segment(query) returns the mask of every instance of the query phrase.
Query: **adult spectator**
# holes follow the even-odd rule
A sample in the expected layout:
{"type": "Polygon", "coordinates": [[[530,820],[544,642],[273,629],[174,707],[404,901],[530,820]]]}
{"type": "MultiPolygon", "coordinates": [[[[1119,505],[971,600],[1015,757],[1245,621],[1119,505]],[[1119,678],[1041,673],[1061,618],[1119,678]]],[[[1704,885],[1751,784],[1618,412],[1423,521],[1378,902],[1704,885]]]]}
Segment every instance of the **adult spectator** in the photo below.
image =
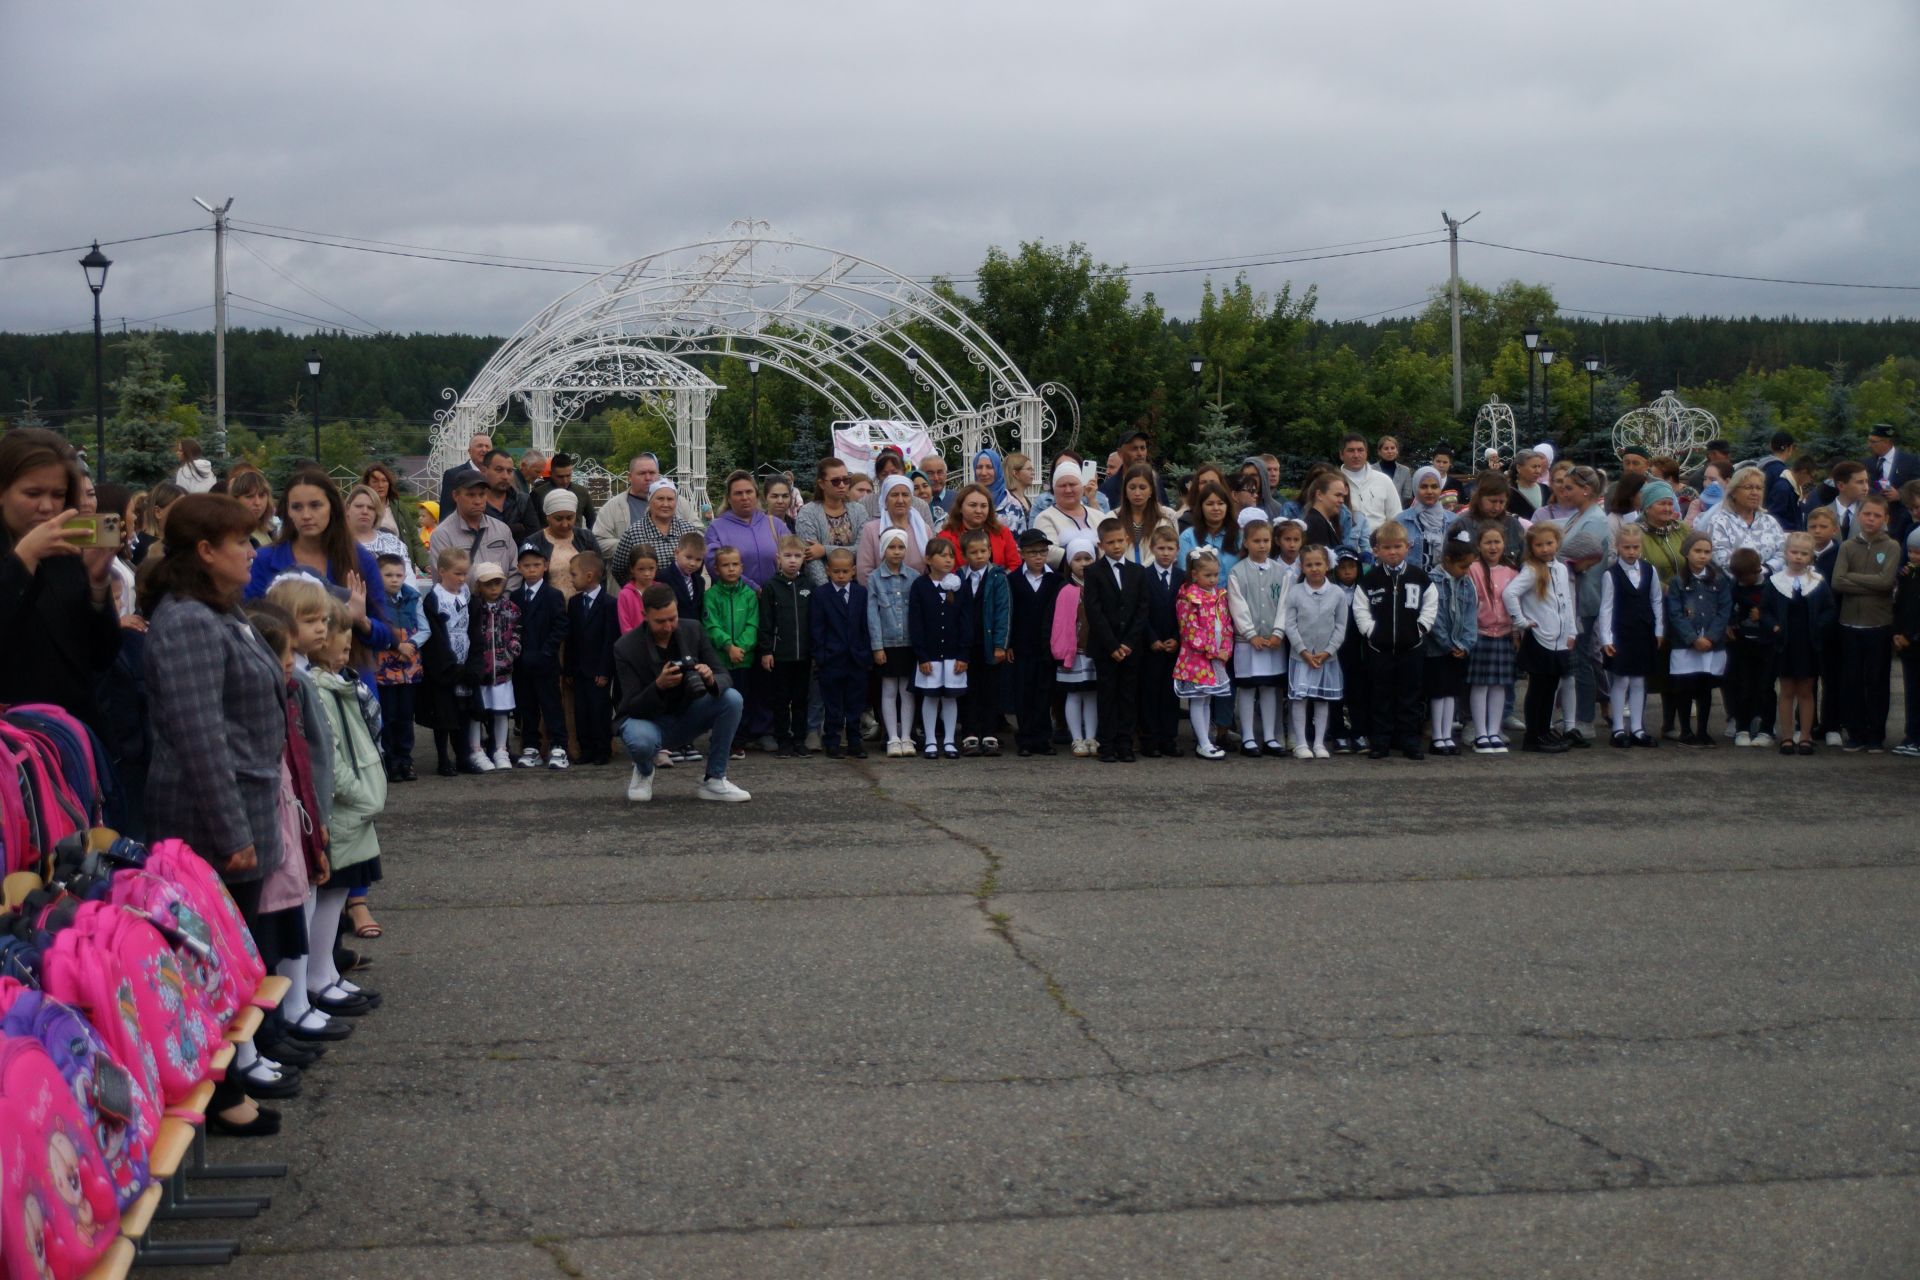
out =
{"type": "Polygon", "coordinates": [[[1669,581],[1684,565],[1683,546],[1690,529],[1682,519],[1677,496],[1670,483],[1662,479],[1650,479],[1640,492],[1640,523],[1643,534],[1643,558],[1654,567],[1661,582],[1669,581]]]}
{"type": "Polygon", "coordinates": [[[1869,457],[1863,461],[1870,471],[1874,491],[1888,495],[1890,499],[1908,481],[1920,478],[1920,460],[1909,452],[1896,447],[1893,427],[1885,423],[1878,423],[1871,427],[1868,434],[1869,457]]]}
{"type": "Polygon", "coordinates": [[[1504,562],[1517,569],[1524,553],[1523,539],[1526,523],[1508,509],[1511,487],[1506,475],[1495,471],[1484,471],[1476,478],[1470,500],[1453,518],[1448,527],[1449,533],[1463,524],[1473,530],[1476,546],[1480,531],[1488,525],[1497,525],[1501,530],[1505,541],[1504,562]]]}
{"type": "Polygon", "coordinates": [[[1032,507],[1031,493],[1035,485],[1035,467],[1031,458],[1019,451],[1005,455],[1001,461],[1004,484],[997,490],[996,515],[1016,537],[1030,526],[1032,507]]]}
{"type": "MultiPolygon", "coordinates": [[[[609,581],[623,587],[628,580],[631,558],[635,549],[644,545],[653,551],[658,565],[662,567],[671,564],[681,538],[688,533],[699,533],[698,527],[683,515],[676,482],[656,475],[640,518],[624,526],[609,562],[609,581]]],[[[603,547],[607,543],[597,523],[593,533],[603,547]]],[[[609,503],[608,511],[624,503],[609,503]]]]}
{"type": "MultiPolygon", "coordinates": [[[[1150,463],[1151,437],[1144,429],[1134,428],[1122,434],[1115,447],[1119,463],[1100,484],[1100,492],[1109,510],[1117,509],[1122,501],[1122,488],[1127,470],[1136,465],[1150,463]]],[[[1154,499],[1160,506],[1168,505],[1164,488],[1156,490],[1154,499]]]]}
{"type": "Polygon", "coordinates": [[[523,452],[517,464],[513,481],[515,487],[522,495],[531,495],[533,488],[545,477],[548,461],[546,455],[538,448],[530,448],[523,452]]]}
{"type": "Polygon", "coordinates": [[[1393,519],[1402,510],[1397,488],[1391,479],[1369,465],[1367,459],[1367,443],[1361,435],[1350,434],[1342,440],[1340,450],[1341,474],[1347,483],[1350,504],[1354,513],[1370,531],[1393,519]]]}
{"type": "MultiPolygon", "coordinates": [[[[151,619],[142,663],[152,745],[145,806],[148,839],[181,838],[217,870],[249,928],[256,927],[261,885],[285,857],[302,857],[300,849],[282,849],[277,810],[289,723],[284,676],[278,655],[270,651],[237,607],[257,556],[249,538],[254,518],[236,499],[212,494],[184,497],[169,522],[162,554],[141,584],[140,609],[151,619]]],[[[263,1134],[278,1130],[278,1115],[260,1111],[230,1074],[210,1103],[209,1116],[224,1122],[228,1133],[263,1134]]]]}
{"type": "Polygon", "coordinates": [[[1648,473],[1644,472],[1625,475],[1608,487],[1603,507],[1611,530],[1616,536],[1623,524],[1637,521],[1640,507],[1640,495],[1649,480],[1648,473]]]}
{"type": "Polygon", "coordinates": [[[576,523],[590,530],[595,521],[596,507],[585,487],[574,481],[575,458],[566,452],[556,452],[549,461],[546,477],[533,485],[530,494],[538,514],[545,515],[544,501],[547,494],[556,491],[571,492],[576,499],[576,523]]]}
{"type": "Polygon", "coordinates": [[[859,531],[856,552],[856,579],[864,586],[871,574],[881,563],[879,536],[891,527],[906,532],[905,564],[918,572],[925,572],[924,549],[933,531],[913,502],[910,482],[903,474],[888,475],[882,486],[883,504],[881,516],[864,522],[859,531]]]}
{"type": "Polygon", "coordinates": [[[1218,466],[1212,463],[1201,463],[1191,474],[1182,492],[1180,505],[1177,510],[1177,526],[1183,531],[1191,526],[1198,508],[1198,501],[1203,488],[1209,483],[1215,485],[1224,493],[1229,493],[1225,472],[1218,466]]]}
{"type": "Polygon", "coordinates": [[[766,514],[776,523],[776,532],[783,536],[794,532],[793,517],[796,504],[793,482],[784,475],[775,475],[767,480],[764,490],[764,503],[766,514]]]}
{"type": "Polygon", "coordinates": [[[1784,532],[1777,521],[1764,508],[1765,478],[1758,467],[1742,467],[1734,473],[1724,500],[1695,525],[1696,530],[1706,533],[1712,538],[1714,562],[1726,571],[1733,551],[1746,547],[1756,550],[1769,574],[1784,569],[1784,532]]]}
{"type": "Polygon", "coordinates": [[[139,525],[131,549],[131,562],[137,568],[145,563],[149,551],[157,549],[164,531],[166,512],[172,504],[185,495],[185,491],[169,480],[157,483],[145,494],[145,501],[141,504],[139,525]]]}
{"type": "Polygon", "coordinates": [[[475,432],[467,442],[467,460],[443,471],[438,498],[439,510],[443,515],[454,507],[452,480],[456,475],[467,469],[482,471],[485,458],[493,447],[492,438],[488,432],[475,432]]]}
{"type": "Polygon", "coordinates": [[[1706,448],[1706,461],[1687,476],[1687,483],[1703,491],[1707,483],[1705,470],[1709,466],[1715,466],[1723,478],[1733,474],[1734,467],[1730,443],[1722,438],[1708,441],[1706,448]]]}
{"type": "Polygon", "coordinates": [[[443,551],[456,548],[468,553],[470,560],[469,576],[483,563],[499,565],[507,574],[509,591],[519,586],[516,543],[509,527],[488,513],[487,502],[490,490],[487,480],[478,470],[468,467],[450,479],[453,503],[450,515],[444,513],[428,542],[428,575],[438,582],[438,558],[443,551]]]}
{"type": "MultiPolygon", "coordinates": [[[[270,483],[262,472],[249,470],[230,477],[228,495],[240,500],[256,518],[256,524],[251,538],[257,550],[266,547],[277,539],[280,523],[270,483]]],[[[134,522],[130,518],[126,532],[131,536],[134,522]]]]}
{"type": "MultiPolygon", "coordinates": [[[[908,470],[903,456],[897,447],[886,446],[873,456],[875,489],[861,500],[866,507],[870,517],[877,517],[881,514],[885,482],[890,476],[897,474],[905,478],[908,470]]],[[[930,506],[918,497],[912,497],[911,501],[915,510],[930,528],[935,523],[930,506]]]]}
{"type": "Polygon", "coordinates": [[[316,467],[306,467],[291,475],[281,505],[282,526],[279,540],[254,556],[247,598],[263,597],[276,577],[285,572],[303,570],[317,576],[348,603],[356,636],[369,653],[390,648],[396,643],[386,619],[385,600],[375,555],[355,542],[341,494],[328,475],[316,467]]]}
{"type": "MultiPolygon", "coordinates": [[[[1393,482],[1402,509],[1409,507],[1414,500],[1414,468],[1400,462],[1401,447],[1397,437],[1389,434],[1381,436],[1375,446],[1376,461],[1373,468],[1393,482]]],[[[1446,473],[1443,469],[1441,473],[1444,481],[1446,473]]]]}
{"type": "Polygon", "coordinates": [[[1035,513],[1032,526],[1046,533],[1052,545],[1047,558],[1050,565],[1061,569],[1064,546],[1071,538],[1080,533],[1092,534],[1097,526],[1101,513],[1086,505],[1080,460],[1064,452],[1056,462],[1052,479],[1052,505],[1035,513]]]}
{"type": "Polygon", "coordinates": [[[943,528],[933,536],[951,543],[955,552],[955,565],[962,570],[966,567],[966,559],[959,542],[962,535],[970,530],[983,529],[989,535],[991,561],[1011,573],[1021,570],[1021,559],[1014,536],[997,520],[990,495],[985,488],[977,484],[967,484],[957,490],[951,511],[943,528]]]}
{"type": "Polygon", "coordinates": [[[382,513],[379,523],[380,527],[395,534],[409,549],[410,556],[419,546],[418,520],[406,497],[397,475],[386,463],[375,461],[367,466],[360,475],[360,482],[373,489],[382,503],[382,513]]]}
{"type": "Polygon", "coordinates": [[[943,522],[956,494],[947,485],[948,469],[945,460],[937,451],[921,459],[919,469],[926,477],[932,493],[928,503],[934,521],[943,522]]]}
{"type": "Polygon", "coordinates": [[[1594,623],[1599,613],[1605,575],[1613,560],[1612,530],[1599,503],[1603,487],[1599,474],[1591,467],[1573,466],[1566,472],[1560,489],[1571,512],[1564,524],[1560,558],[1574,577],[1575,603],[1580,629],[1572,665],[1576,692],[1576,719],[1568,728],[1570,739],[1586,740],[1583,730],[1592,724],[1595,715],[1600,657],[1594,623]]]}
{"type": "Polygon", "coordinates": [[[538,527],[539,520],[528,499],[515,485],[515,469],[511,456],[503,450],[495,449],[486,454],[482,470],[488,486],[487,513],[507,526],[516,543],[538,527]]]}
{"type": "Polygon", "coordinates": [[[545,578],[569,598],[574,594],[569,566],[574,557],[583,552],[604,554],[593,532],[578,519],[577,497],[568,489],[550,490],[542,499],[544,524],[522,541],[521,548],[536,547],[549,561],[545,578]]]}
{"type": "Polygon", "coordinates": [[[78,512],[83,481],[74,452],[55,432],[23,427],[0,436],[0,703],[41,702],[62,706],[106,738],[107,728],[95,698],[96,680],[112,666],[121,644],[121,629],[111,593],[115,547],[80,549],[64,530],[78,512]]]}
{"type": "Polygon", "coordinates": [[[217,481],[212,463],[204,457],[198,439],[184,438],[177,442],[175,451],[180,464],[173,475],[173,481],[189,494],[205,493],[213,489],[217,481]]]}
{"type": "Polygon", "coordinates": [[[694,792],[697,799],[724,802],[745,802],[751,795],[726,779],[726,770],[744,703],[700,623],[679,618],[677,598],[672,587],[656,583],[643,592],[644,623],[621,637],[614,647],[615,687],[621,691],[616,710],[616,730],[635,765],[626,790],[629,802],[651,801],[656,759],[662,750],[684,749],[704,733],[709,735],[705,776],[694,792]]]}
{"type": "Polygon", "coordinates": [[[1234,481],[1236,511],[1247,506],[1258,507],[1270,522],[1283,518],[1284,509],[1273,488],[1270,472],[1263,457],[1257,455],[1245,458],[1234,481]],[[1250,495],[1247,486],[1250,481],[1253,486],[1250,495]]]}
{"type": "Polygon", "coordinates": [[[371,486],[356,483],[345,498],[345,511],[348,527],[356,543],[374,556],[376,563],[381,555],[392,554],[408,559],[407,548],[393,532],[381,527],[380,520],[385,505],[371,486]]]}
{"type": "MultiPolygon", "coordinates": [[[[1129,465],[1123,473],[1120,500],[1112,514],[1122,522],[1128,537],[1129,548],[1125,558],[1143,566],[1152,564],[1151,536],[1162,524],[1178,528],[1178,514],[1157,500],[1162,487],[1152,466],[1144,462],[1129,465]]],[[[1013,573],[1018,568],[1016,547],[1016,565],[1008,570],[1013,573]]],[[[996,543],[996,562],[1001,562],[996,543]]]]}
{"type": "Polygon", "coordinates": [[[1766,508],[1787,532],[1801,529],[1799,488],[1796,480],[1792,455],[1795,443],[1791,433],[1777,430],[1770,439],[1770,457],[1760,466],[1766,481],[1766,508]]]}
{"type": "Polygon", "coordinates": [[[1510,509],[1522,519],[1531,519],[1550,499],[1550,492],[1543,483],[1551,463],[1550,458],[1534,449],[1521,449],[1514,455],[1509,502],[1510,509]]]}
{"type": "Polygon", "coordinates": [[[1325,546],[1330,553],[1337,550],[1346,540],[1341,526],[1348,500],[1349,488],[1344,472],[1329,469],[1321,472],[1309,480],[1300,500],[1305,524],[1304,544],[1325,546]]]}
{"type": "Polygon", "coordinates": [[[709,572],[713,572],[715,551],[722,545],[732,546],[741,553],[743,577],[757,587],[771,581],[778,569],[778,540],[784,533],[761,508],[758,487],[751,473],[737,469],[727,477],[725,484],[726,509],[717,514],[706,530],[706,562],[709,572]]]}
{"type": "Polygon", "coordinates": [[[817,462],[813,501],[802,506],[795,516],[795,532],[807,545],[803,574],[811,586],[824,586],[827,582],[825,559],[828,552],[836,547],[857,548],[860,530],[870,518],[864,507],[850,500],[852,477],[844,462],[836,457],[826,457],[817,462]]]}
{"type": "Polygon", "coordinates": [[[1698,529],[1705,517],[1721,503],[1725,496],[1727,479],[1731,472],[1730,468],[1724,470],[1719,462],[1709,462],[1700,470],[1701,486],[1685,509],[1685,515],[1691,525],[1698,529]]]}

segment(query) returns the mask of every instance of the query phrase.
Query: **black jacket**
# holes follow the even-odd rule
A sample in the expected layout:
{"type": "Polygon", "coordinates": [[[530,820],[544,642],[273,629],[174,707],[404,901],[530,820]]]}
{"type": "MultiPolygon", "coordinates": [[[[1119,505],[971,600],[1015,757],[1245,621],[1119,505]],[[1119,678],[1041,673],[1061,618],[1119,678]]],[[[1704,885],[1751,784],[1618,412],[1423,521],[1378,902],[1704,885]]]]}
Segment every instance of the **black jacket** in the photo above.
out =
{"type": "Polygon", "coordinates": [[[691,579],[681,571],[677,564],[670,560],[658,566],[656,580],[673,588],[676,594],[679,611],[683,618],[698,619],[704,616],[703,601],[706,584],[705,574],[699,571],[691,579]]]}
{"type": "Polygon", "coordinates": [[[1064,581],[1061,573],[1048,571],[1037,590],[1030,585],[1024,567],[1008,575],[1011,606],[1008,646],[1016,662],[1036,661],[1044,665],[1052,664],[1050,645],[1054,604],[1064,581]]]}
{"type": "Polygon", "coordinates": [[[1377,563],[1362,574],[1356,595],[1356,607],[1362,594],[1372,619],[1372,631],[1366,634],[1366,647],[1377,652],[1409,653],[1419,649],[1430,626],[1423,626],[1421,621],[1428,599],[1436,593],[1428,573],[1421,567],[1406,565],[1396,575],[1377,563]]]}
{"type": "Polygon", "coordinates": [[[1130,561],[1120,564],[1120,580],[1116,583],[1112,563],[1103,554],[1086,570],[1083,580],[1083,598],[1089,631],[1089,648],[1097,663],[1110,661],[1112,651],[1124,645],[1137,650],[1143,649],[1148,640],[1148,592],[1145,570],[1130,561]]]}
{"type": "Polygon", "coordinates": [[[1176,566],[1170,570],[1171,583],[1169,587],[1162,587],[1159,566],[1143,566],[1148,585],[1148,599],[1147,622],[1150,641],[1156,643],[1180,638],[1176,607],[1177,596],[1186,579],[1183,570],[1176,566]]]}
{"type": "Polygon", "coordinates": [[[527,600],[528,589],[524,586],[509,596],[519,609],[522,632],[522,650],[515,666],[524,671],[549,671],[558,669],[562,648],[568,634],[568,614],[566,597],[560,590],[543,581],[535,588],[532,601],[527,600]]]}
{"type": "Polygon", "coordinates": [[[616,711],[618,717],[649,720],[683,711],[697,697],[711,696],[732,687],[731,678],[700,623],[684,618],[677,625],[674,642],[663,652],[653,641],[649,628],[643,625],[621,636],[611,650],[617,692],[616,711]],[[663,690],[656,684],[665,661],[686,657],[706,665],[714,674],[712,686],[691,671],[679,686],[663,690]]]}
{"type": "Polygon", "coordinates": [[[808,606],[812,657],[817,663],[866,668],[872,665],[871,643],[868,632],[868,602],[866,588],[856,583],[848,584],[849,602],[843,604],[839,588],[830,583],[814,587],[808,606]]]}
{"type": "Polygon", "coordinates": [[[807,660],[810,655],[810,634],[809,603],[813,588],[803,576],[789,579],[778,573],[759,590],[760,610],[757,647],[759,656],[772,655],[777,663],[807,660]]]}
{"type": "Polygon", "coordinates": [[[121,643],[121,629],[112,603],[94,606],[87,572],[79,556],[47,557],[31,574],[9,548],[0,551],[0,703],[50,703],[66,709],[104,738],[108,730],[95,697],[95,681],[112,666],[121,643]]]}
{"type": "Polygon", "coordinates": [[[567,603],[564,672],[578,679],[611,676],[614,672],[613,652],[615,641],[619,638],[617,608],[613,595],[602,585],[591,607],[586,606],[586,593],[577,594],[567,603]]]}

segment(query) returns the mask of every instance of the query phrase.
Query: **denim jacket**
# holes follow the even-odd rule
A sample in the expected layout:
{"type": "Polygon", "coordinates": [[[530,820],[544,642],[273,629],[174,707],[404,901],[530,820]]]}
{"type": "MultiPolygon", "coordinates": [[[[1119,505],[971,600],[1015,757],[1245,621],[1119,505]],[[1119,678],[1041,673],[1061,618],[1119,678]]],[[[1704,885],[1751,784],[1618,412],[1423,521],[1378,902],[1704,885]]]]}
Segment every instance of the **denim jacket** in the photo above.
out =
{"type": "Polygon", "coordinates": [[[872,572],[866,585],[868,594],[868,621],[871,643],[877,649],[909,645],[908,598],[912,582],[921,575],[916,570],[904,565],[897,575],[881,565],[872,572]]]}
{"type": "Polygon", "coordinates": [[[1469,654],[1478,643],[1478,589],[1470,576],[1456,578],[1437,566],[1431,572],[1431,579],[1438,596],[1438,606],[1434,625],[1425,640],[1425,652],[1432,656],[1446,656],[1456,649],[1469,654]]]}
{"type": "Polygon", "coordinates": [[[1664,597],[1669,645],[1676,649],[1691,647],[1696,639],[1703,635],[1710,640],[1714,649],[1725,649],[1731,613],[1731,579],[1724,571],[1711,567],[1708,579],[1696,578],[1690,570],[1683,568],[1669,583],[1664,597]]]}

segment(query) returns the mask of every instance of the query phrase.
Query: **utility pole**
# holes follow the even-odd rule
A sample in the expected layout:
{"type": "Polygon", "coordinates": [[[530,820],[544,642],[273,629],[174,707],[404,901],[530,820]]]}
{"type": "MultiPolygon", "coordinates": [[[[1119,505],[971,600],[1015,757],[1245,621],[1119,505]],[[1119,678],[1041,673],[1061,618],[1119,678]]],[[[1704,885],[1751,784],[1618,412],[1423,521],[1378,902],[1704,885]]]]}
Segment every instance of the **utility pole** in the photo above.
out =
{"type": "Polygon", "coordinates": [[[217,207],[195,196],[194,202],[213,216],[215,236],[214,283],[215,361],[215,388],[214,401],[215,423],[213,457],[224,458],[227,452],[225,363],[226,305],[227,293],[224,282],[225,239],[227,227],[227,215],[234,200],[230,197],[217,207]]]}
{"type": "Polygon", "coordinates": [[[1479,215],[1479,211],[1463,220],[1454,220],[1443,210],[1442,217],[1449,231],[1452,368],[1453,410],[1457,416],[1463,410],[1463,386],[1460,305],[1460,286],[1458,258],[1459,228],[1479,215]]]}

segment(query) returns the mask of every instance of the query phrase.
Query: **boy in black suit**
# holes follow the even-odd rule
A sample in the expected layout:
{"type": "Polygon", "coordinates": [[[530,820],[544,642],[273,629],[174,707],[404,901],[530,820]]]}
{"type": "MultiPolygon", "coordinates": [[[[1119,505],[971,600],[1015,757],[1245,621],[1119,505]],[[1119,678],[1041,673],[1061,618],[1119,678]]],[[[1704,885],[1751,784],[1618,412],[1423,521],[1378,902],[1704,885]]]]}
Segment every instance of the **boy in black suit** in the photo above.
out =
{"type": "Polygon", "coordinates": [[[1051,631],[1055,598],[1062,584],[1061,576],[1050,569],[1047,562],[1053,544],[1044,531],[1034,528],[1021,533],[1018,541],[1024,569],[1009,576],[1011,622],[1008,639],[1008,660],[1013,666],[1017,749],[1019,756],[1052,755],[1050,710],[1055,664],[1051,654],[1051,631]]]}
{"type": "Polygon", "coordinates": [[[549,561],[540,544],[530,542],[519,549],[517,564],[522,584],[512,595],[521,615],[522,648],[514,666],[513,681],[522,748],[516,767],[532,769],[541,765],[540,732],[543,721],[547,736],[547,768],[556,771],[568,770],[567,732],[560,689],[560,655],[568,632],[567,599],[561,591],[544,581],[549,561]]]}
{"type": "Polygon", "coordinates": [[[1178,759],[1176,740],[1180,712],[1173,686],[1173,672],[1178,656],[1180,638],[1176,607],[1177,594],[1185,581],[1184,571],[1177,566],[1178,536],[1172,525],[1159,525],[1148,538],[1154,564],[1147,567],[1148,597],[1147,619],[1149,642],[1143,661],[1141,705],[1142,755],[1178,759]]]}
{"type": "Polygon", "coordinates": [[[855,555],[848,547],[835,547],[825,555],[827,584],[814,588],[808,607],[811,646],[823,709],[821,738],[824,755],[835,760],[845,755],[858,759],[867,758],[858,727],[866,703],[867,673],[872,664],[866,589],[854,581],[855,555]],[[847,744],[844,753],[840,745],[843,727],[847,744]]]}
{"type": "Polygon", "coordinates": [[[1098,526],[1102,556],[1084,571],[1083,600],[1089,635],[1088,645],[1095,662],[1098,683],[1099,725],[1099,759],[1106,763],[1131,763],[1135,760],[1134,737],[1139,708],[1142,669],[1149,638],[1147,622],[1148,592],[1145,570],[1125,558],[1130,547],[1124,524],[1111,516],[1098,526]]]}
{"type": "Polygon", "coordinates": [[[682,536],[669,562],[659,566],[656,580],[674,589],[681,617],[698,622],[704,618],[704,594],[707,583],[704,571],[706,548],[703,535],[697,532],[690,532],[682,536]]]}
{"type": "Polygon", "coordinates": [[[605,766],[611,762],[613,647],[618,638],[617,608],[613,598],[601,588],[605,563],[597,552],[579,552],[569,565],[576,593],[568,603],[564,670],[573,680],[576,729],[583,763],[605,766]]]}

